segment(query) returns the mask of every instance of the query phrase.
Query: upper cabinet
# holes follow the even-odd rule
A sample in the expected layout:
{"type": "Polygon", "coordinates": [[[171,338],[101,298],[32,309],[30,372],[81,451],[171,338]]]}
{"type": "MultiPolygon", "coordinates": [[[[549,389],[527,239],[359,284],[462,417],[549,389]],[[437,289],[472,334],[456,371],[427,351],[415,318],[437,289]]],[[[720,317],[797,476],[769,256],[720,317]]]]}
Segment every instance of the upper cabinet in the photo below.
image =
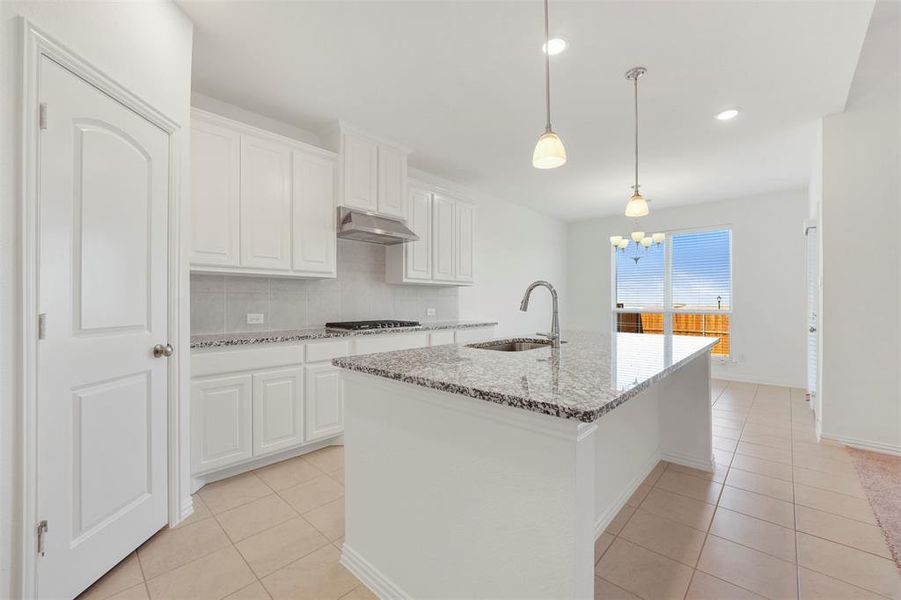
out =
{"type": "Polygon", "coordinates": [[[436,187],[413,182],[409,187],[405,214],[408,226],[420,237],[419,241],[388,247],[386,255],[386,280],[391,283],[455,285],[466,285],[474,283],[474,207],[436,187]]]}
{"type": "MultiPolygon", "coordinates": [[[[192,235],[191,268],[198,271],[312,277],[336,277],[335,154],[315,147],[195,109],[192,114],[192,235]]],[[[372,162],[373,197],[375,196],[376,163],[372,162]]]]}
{"type": "Polygon", "coordinates": [[[339,154],[339,177],[338,204],[346,207],[396,218],[404,218],[407,190],[407,156],[410,152],[396,144],[382,140],[357,130],[344,123],[340,123],[331,136],[339,154]]]}

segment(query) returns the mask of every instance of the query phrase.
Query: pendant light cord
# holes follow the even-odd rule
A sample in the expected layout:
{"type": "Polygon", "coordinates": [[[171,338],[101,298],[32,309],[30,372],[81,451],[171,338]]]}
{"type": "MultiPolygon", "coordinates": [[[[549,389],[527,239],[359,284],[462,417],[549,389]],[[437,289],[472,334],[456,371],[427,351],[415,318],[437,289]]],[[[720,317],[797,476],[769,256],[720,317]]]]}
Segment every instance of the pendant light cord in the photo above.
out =
{"type": "Polygon", "coordinates": [[[545,56],[546,100],[546,132],[551,132],[550,102],[549,63],[550,58],[549,47],[549,23],[548,0],[544,0],[544,14],[545,36],[545,45],[544,50],[545,56]]]}
{"type": "Polygon", "coordinates": [[[635,123],[635,179],[634,192],[638,194],[639,186],[639,121],[638,98],[638,82],[639,76],[634,76],[634,101],[635,123]]]}

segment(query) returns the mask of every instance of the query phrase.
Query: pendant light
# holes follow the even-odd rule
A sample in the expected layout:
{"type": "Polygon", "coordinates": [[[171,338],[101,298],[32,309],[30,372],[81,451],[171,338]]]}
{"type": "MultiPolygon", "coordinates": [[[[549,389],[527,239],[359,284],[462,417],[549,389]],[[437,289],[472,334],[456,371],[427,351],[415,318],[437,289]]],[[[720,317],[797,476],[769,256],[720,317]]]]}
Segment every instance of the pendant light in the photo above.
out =
{"type": "Polygon", "coordinates": [[[630,217],[639,217],[646,216],[649,212],[648,206],[646,201],[639,192],[639,156],[638,103],[638,79],[647,72],[644,67],[635,67],[626,72],[625,77],[629,80],[633,81],[634,87],[635,136],[635,180],[633,188],[633,194],[629,200],[625,210],[625,216],[630,217]]]}
{"type": "MultiPolygon", "coordinates": [[[[545,85],[546,115],[546,130],[539,138],[534,150],[532,162],[533,167],[540,169],[550,169],[560,167],[566,163],[566,152],[561,139],[551,128],[550,107],[550,92],[549,73],[550,53],[545,50],[545,85]]],[[[549,31],[548,0],[544,0],[545,49],[549,49],[549,31]]]]}

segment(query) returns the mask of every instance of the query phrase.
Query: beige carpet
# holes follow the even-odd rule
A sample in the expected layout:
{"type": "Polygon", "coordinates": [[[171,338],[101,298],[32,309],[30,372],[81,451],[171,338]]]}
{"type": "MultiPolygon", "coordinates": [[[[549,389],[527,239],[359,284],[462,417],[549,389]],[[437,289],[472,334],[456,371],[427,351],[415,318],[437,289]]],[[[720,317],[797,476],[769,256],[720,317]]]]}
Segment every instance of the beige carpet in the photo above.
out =
{"type": "Polygon", "coordinates": [[[866,493],[879,525],[883,532],[897,567],[901,570],[901,458],[883,454],[854,449],[849,449],[863,487],[866,493]]]}

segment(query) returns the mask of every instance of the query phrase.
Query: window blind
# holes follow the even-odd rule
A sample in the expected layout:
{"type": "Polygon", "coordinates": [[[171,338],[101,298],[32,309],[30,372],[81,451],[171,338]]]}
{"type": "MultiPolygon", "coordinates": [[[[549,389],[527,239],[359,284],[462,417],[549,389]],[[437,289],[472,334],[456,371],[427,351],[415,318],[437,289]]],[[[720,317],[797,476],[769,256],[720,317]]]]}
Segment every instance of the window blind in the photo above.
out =
{"type": "Polygon", "coordinates": [[[673,309],[700,310],[732,310],[731,287],[731,232],[727,230],[710,231],[678,233],[671,235],[671,277],[673,309]]]}
{"type": "Polygon", "coordinates": [[[664,303],[664,244],[647,249],[637,248],[631,243],[629,248],[625,251],[616,251],[616,302],[626,308],[662,307],[664,303]],[[636,262],[635,257],[641,257],[636,262]]]}

